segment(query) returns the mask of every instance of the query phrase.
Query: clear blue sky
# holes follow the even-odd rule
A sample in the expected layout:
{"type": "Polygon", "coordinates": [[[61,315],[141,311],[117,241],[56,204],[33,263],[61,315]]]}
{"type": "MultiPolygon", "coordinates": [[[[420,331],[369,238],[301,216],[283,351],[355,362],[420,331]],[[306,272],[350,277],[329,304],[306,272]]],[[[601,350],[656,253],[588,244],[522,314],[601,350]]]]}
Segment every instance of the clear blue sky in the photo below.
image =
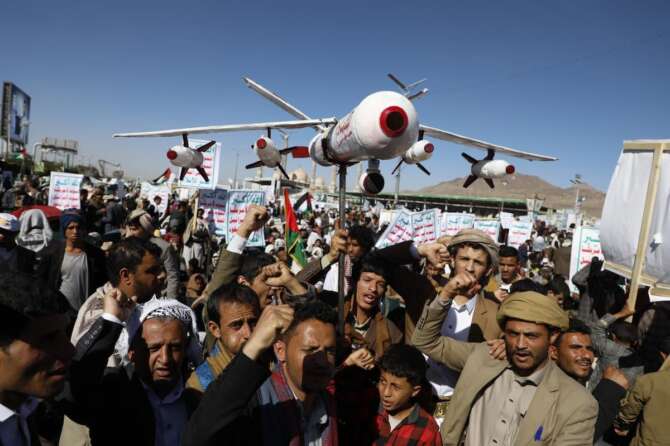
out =
{"type": "MultiPolygon", "coordinates": [[[[0,78],[14,82],[32,97],[30,145],[45,136],[79,139],[82,154],[95,162],[99,158],[121,162],[127,174],[155,177],[168,165],[164,152],[178,139],[112,139],[112,133],[190,126],[291,119],[287,114],[247,89],[240,79],[245,74],[273,89],[314,117],[343,116],[371,91],[395,88],[385,75],[391,71],[407,82],[427,76],[430,94],[415,103],[422,123],[524,150],[555,155],[561,160],[554,163],[515,162],[519,172],[537,175],[563,187],[576,172],[596,187],[606,189],[624,139],[669,137],[670,63],[670,2],[662,1],[445,1],[423,2],[349,1],[327,3],[308,1],[171,1],[24,1],[4,2],[0,8],[0,78]]],[[[428,178],[415,168],[404,169],[402,189],[417,188],[466,174],[469,165],[460,156],[463,147],[436,141],[436,155],[425,164],[434,174],[428,178]]],[[[221,183],[233,175],[236,149],[240,154],[240,165],[255,161],[249,146],[258,133],[215,135],[224,144],[221,183]]],[[[292,132],[291,144],[307,144],[312,131],[292,132]]],[[[390,191],[394,182],[389,174],[395,163],[388,160],[381,165],[390,191]]],[[[310,172],[308,162],[289,161],[289,170],[302,164],[310,172]]],[[[467,151],[478,158],[483,154],[473,149],[467,151]]],[[[320,169],[328,181],[331,171],[320,169]]]]}

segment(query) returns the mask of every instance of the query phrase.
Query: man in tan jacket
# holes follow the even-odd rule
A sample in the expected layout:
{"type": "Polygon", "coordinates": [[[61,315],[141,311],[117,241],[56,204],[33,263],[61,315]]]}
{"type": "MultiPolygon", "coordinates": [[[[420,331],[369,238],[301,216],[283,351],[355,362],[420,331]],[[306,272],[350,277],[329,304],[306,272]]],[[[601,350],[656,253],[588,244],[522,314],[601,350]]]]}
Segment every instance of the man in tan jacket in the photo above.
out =
{"type": "Polygon", "coordinates": [[[463,272],[452,277],[438,297],[426,306],[412,338],[414,345],[431,358],[461,372],[454,394],[441,427],[442,438],[445,445],[477,446],[481,445],[520,446],[539,444],[561,446],[586,446],[592,444],[598,408],[596,401],[585,389],[559,369],[548,356],[549,347],[560,331],[568,326],[568,316],[558,306],[554,300],[535,292],[514,293],[503,302],[497,314],[497,321],[503,329],[507,357],[505,361],[494,359],[489,353],[489,345],[462,342],[440,335],[440,328],[453,299],[475,292],[482,286],[471,273],[463,272]]]}

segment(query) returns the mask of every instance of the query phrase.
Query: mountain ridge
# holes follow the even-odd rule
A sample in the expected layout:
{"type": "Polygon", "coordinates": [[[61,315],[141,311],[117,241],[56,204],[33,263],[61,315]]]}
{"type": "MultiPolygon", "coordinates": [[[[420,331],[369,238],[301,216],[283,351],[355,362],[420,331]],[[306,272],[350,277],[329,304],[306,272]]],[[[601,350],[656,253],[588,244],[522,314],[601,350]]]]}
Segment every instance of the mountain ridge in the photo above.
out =
{"type": "MultiPolygon", "coordinates": [[[[576,196],[576,185],[564,188],[554,185],[537,176],[520,174],[516,174],[512,177],[504,180],[494,180],[496,188],[491,190],[484,181],[479,179],[466,189],[462,187],[466,177],[460,177],[416,190],[412,192],[440,195],[453,195],[487,197],[509,198],[520,199],[531,198],[536,194],[541,198],[545,199],[544,206],[556,209],[566,208],[570,209],[574,208],[576,196]]],[[[582,211],[586,216],[600,218],[606,194],[588,184],[584,183],[579,186],[581,197],[586,198],[582,203],[582,211]]]]}

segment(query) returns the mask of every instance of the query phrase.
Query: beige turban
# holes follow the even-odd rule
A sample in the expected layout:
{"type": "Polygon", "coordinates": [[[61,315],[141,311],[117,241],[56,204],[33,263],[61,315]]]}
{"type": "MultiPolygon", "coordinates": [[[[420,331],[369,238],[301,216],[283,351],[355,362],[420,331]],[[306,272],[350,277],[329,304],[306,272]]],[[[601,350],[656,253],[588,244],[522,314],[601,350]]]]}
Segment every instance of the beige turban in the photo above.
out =
{"type": "Polygon", "coordinates": [[[492,238],[482,231],[475,229],[463,229],[453,236],[447,246],[450,252],[458,245],[465,243],[470,243],[480,245],[489,255],[491,262],[491,266],[498,267],[498,246],[492,238]]]}
{"type": "Polygon", "coordinates": [[[569,319],[567,313],[559,307],[555,299],[533,291],[528,291],[514,293],[508,296],[499,307],[496,318],[500,327],[504,327],[506,319],[510,318],[540,324],[546,324],[564,330],[568,328],[569,324],[569,319]]]}
{"type": "Polygon", "coordinates": [[[145,211],[141,209],[137,209],[132,211],[128,218],[128,222],[131,222],[137,220],[139,224],[145,231],[149,233],[153,233],[154,229],[153,221],[150,215],[145,211]]]}

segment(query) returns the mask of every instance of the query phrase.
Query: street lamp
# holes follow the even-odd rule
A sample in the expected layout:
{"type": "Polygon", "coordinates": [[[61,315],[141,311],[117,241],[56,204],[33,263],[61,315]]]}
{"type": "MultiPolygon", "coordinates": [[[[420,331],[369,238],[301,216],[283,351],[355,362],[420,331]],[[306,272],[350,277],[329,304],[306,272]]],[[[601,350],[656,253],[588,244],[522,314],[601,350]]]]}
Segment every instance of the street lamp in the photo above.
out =
{"type": "Polygon", "coordinates": [[[576,193],[575,204],[574,208],[575,218],[575,223],[577,226],[581,225],[581,203],[584,199],[580,197],[580,185],[584,184],[581,174],[575,174],[574,179],[571,179],[570,182],[575,185],[576,193]]]}

